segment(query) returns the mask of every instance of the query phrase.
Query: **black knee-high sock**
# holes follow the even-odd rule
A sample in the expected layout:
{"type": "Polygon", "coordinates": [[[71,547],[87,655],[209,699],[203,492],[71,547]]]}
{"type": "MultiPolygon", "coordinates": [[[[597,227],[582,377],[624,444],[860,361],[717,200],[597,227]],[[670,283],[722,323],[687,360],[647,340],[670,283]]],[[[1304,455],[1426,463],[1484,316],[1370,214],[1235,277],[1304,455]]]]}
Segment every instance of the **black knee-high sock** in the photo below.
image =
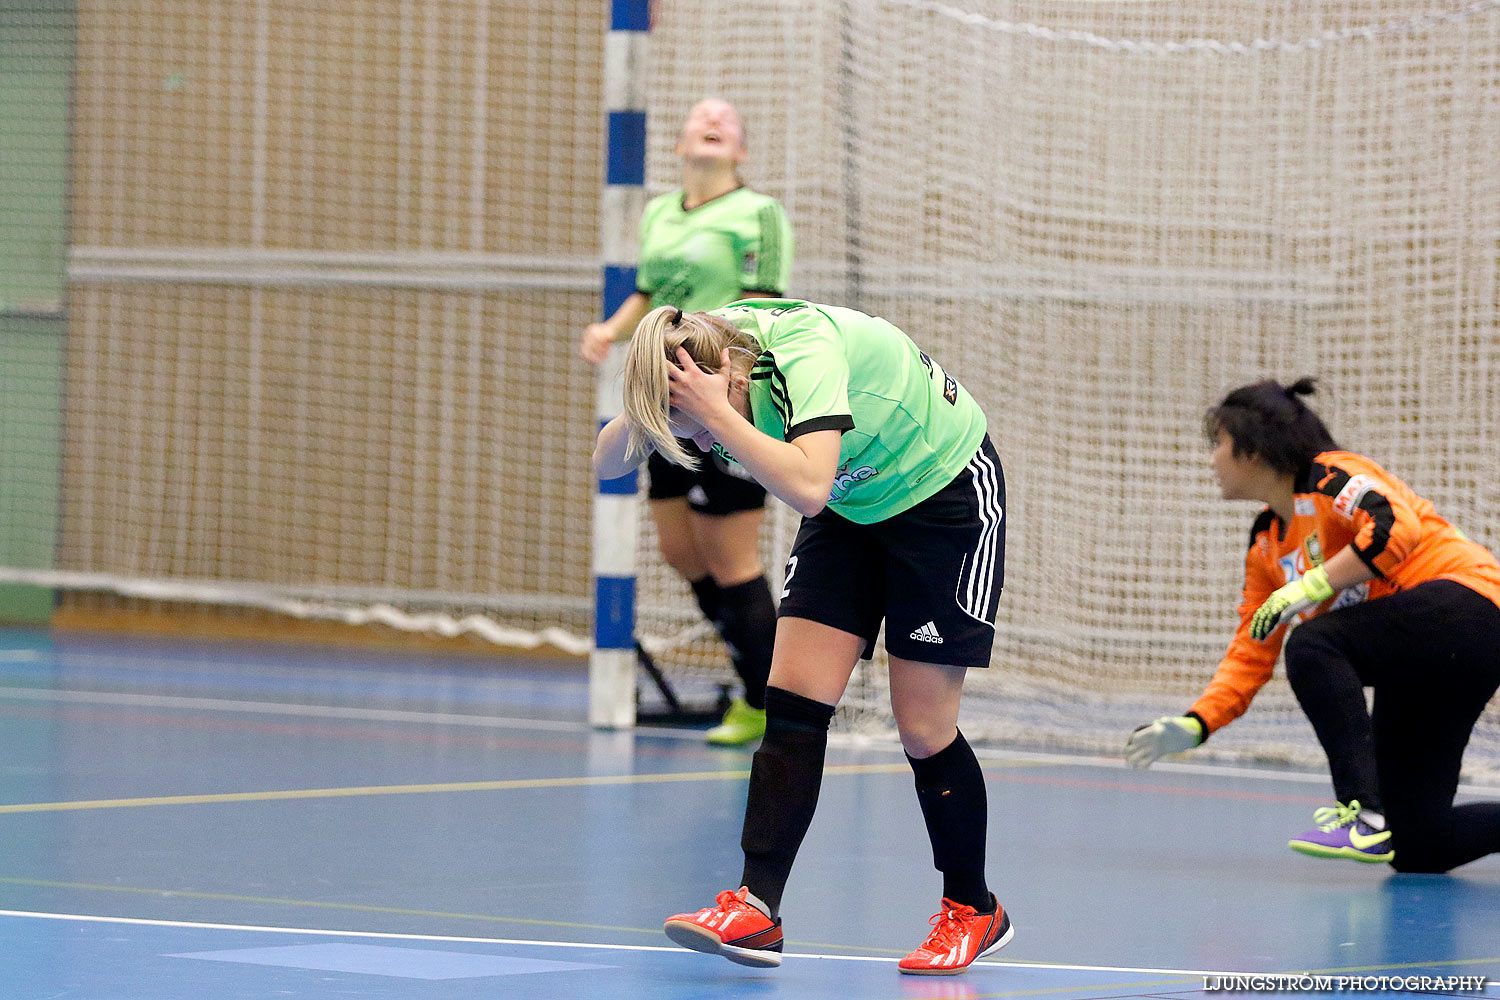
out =
{"type": "Polygon", "coordinates": [[[776,609],[766,577],[762,575],[749,581],[719,589],[719,616],[716,622],[719,631],[729,648],[734,666],[744,685],[746,702],[753,708],[764,708],[766,683],[770,670],[776,623],[776,609]]]}
{"type": "Polygon", "coordinates": [[[719,586],[711,575],[706,575],[700,579],[688,582],[698,605],[704,616],[708,621],[714,624],[717,630],[721,606],[719,586]]]}
{"type": "Polygon", "coordinates": [[[984,877],[987,814],[987,798],[982,769],[961,731],[951,744],[938,753],[923,759],[907,758],[914,773],[916,789],[931,843],[935,867],[943,874],[944,896],[956,902],[974,907],[981,912],[991,911],[993,903],[984,877]]]}
{"type": "Polygon", "coordinates": [[[770,907],[772,918],[776,916],[791,867],[814,814],[819,794],[829,727],[835,707],[771,686],[766,691],[767,726],[765,735],[753,758],[742,838],[745,861],[741,883],[770,907]]]}

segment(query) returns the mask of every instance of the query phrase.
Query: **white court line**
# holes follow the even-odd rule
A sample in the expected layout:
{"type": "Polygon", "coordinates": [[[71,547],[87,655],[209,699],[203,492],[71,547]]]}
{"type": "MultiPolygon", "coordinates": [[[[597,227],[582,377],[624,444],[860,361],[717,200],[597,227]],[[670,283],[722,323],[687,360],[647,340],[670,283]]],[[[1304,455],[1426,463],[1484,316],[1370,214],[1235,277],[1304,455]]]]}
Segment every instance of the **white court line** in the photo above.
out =
{"type": "MultiPolygon", "coordinates": [[[[0,699],[191,709],[220,712],[465,726],[495,729],[527,729],[566,733],[589,734],[599,732],[585,721],[545,720],[410,710],[383,709],[109,692],[13,687],[0,687],[0,699]]],[[[1327,785],[1327,774],[1319,772],[1207,763],[1156,762],[1153,771],[1327,785]]],[[[1041,764],[1072,765],[1117,770],[1125,766],[1121,759],[1108,756],[1000,749],[975,748],[977,758],[990,761],[1027,761],[1041,764]]],[[[887,738],[835,733],[830,735],[830,746],[895,753],[902,749],[894,734],[887,738]]],[[[632,730],[619,731],[701,744],[702,731],[668,727],[638,726],[632,730]]],[[[1457,786],[1461,794],[1494,796],[1496,787],[1469,783],[1457,786]]]]}
{"type": "MultiPolygon", "coordinates": [[[[376,939],[624,951],[690,954],[688,950],[679,947],[591,943],[384,932],[349,931],[312,928],[297,928],[56,913],[32,911],[0,910],[0,917],[5,917],[176,928],[376,939]]],[[[1088,971],[1134,973],[1148,975],[1221,976],[1251,975],[1244,973],[1106,966],[986,961],[976,961],[973,966],[1070,971],[1088,971]]],[[[895,957],[787,953],[782,957],[834,961],[894,963],[900,960],[895,957]]]]}

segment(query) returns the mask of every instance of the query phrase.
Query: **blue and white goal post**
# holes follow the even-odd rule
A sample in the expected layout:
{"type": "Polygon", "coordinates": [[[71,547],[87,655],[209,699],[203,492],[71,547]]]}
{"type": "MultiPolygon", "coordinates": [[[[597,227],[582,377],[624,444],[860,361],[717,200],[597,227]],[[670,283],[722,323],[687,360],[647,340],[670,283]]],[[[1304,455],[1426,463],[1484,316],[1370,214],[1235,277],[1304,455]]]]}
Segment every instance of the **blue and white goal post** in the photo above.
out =
{"type": "MultiPolygon", "coordinates": [[[[606,175],[602,201],[602,311],[606,318],[635,290],[639,219],[644,206],[646,115],[644,71],[650,27],[650,0],[612,0],[611,25],[605,40],[604,81],[607,128],[606,175]]],[[[639,513],[638,476],[635,472],[615,480],[598,480],[593,511],[592,566],[594,585],[594,647],[590,656],[589,723],[598,728],[628,728],[635,725],[637,656],[635,642],[636,557],[639,513]]],[[[600,427],[622,411],[621,369],[624,349],[616,344],[607,362],[599,366],[596,387],[596,413],[600,427]]]]}

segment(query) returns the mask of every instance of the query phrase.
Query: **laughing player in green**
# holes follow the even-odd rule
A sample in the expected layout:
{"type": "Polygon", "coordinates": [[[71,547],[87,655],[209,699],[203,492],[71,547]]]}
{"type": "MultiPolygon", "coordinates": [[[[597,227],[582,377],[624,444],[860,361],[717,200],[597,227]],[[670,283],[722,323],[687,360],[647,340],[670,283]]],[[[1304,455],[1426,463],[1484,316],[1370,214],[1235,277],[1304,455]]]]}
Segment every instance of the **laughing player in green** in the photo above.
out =
{"type": "MultiPolygon", "coordinates": [[[[607,358],[611,343],[627,339],[651,307],[669,305],[688,310],[712,309],[749,296],[781,296],[787,289],[793,240],[785,213],[776,199],[747,187],[737,172],[748,156],[743,125],[736,109],[724,100],[709,99],[693,106],[674,147],[682,163],[682,186],[649,201],[641,219],[637,288],[607,320],[588,326],[579,353],[595,365],[607,358]]],[[[739,745],[760,738],[765,726],[764,696],[776,610],[760,559],[758,539],[764,516],[765,491],[738,468],[700,454],[694,467],[677,466],[654,454],[648,461],[650,510],[664,560],[688,583],[702,611],[724,639],[745,692],[733,701],[721,722],[705,735],[710,744],[739,745]]]]}
{"type": "Polygon", "coordinates": [[[713,907],[668,918],[665,933],[679,944],[751,966],[779,966],[782,947],[779,907],[790,869],[817,805],[830,720],[859,658],[869,656],[883,620],[886,628],[891,706],[912,769],[936,867],[943,875],[943,901],[927,940],[898,964],[902,973],[949,976],[1011,940],[1013,927],[985,881],[986,790],[981,768],[956,724],[966,669],[988,666],[1003,575],[1004,479],[981,409],[957,381],[890,322],[855,311],[794,300],[753,299],[704,313],[662,307],[645,316],[632,340],[624,371],[624,412],[600,431],[593,462],[600,477],[621,476],[652,450],[679,465],[695,461],[678,439],[687,438],[738,465],[804,517],[786,567],[767,695],[767,730],[753,761],[741,843],[745,860],[740,889],[720,892],[713,907]]]}

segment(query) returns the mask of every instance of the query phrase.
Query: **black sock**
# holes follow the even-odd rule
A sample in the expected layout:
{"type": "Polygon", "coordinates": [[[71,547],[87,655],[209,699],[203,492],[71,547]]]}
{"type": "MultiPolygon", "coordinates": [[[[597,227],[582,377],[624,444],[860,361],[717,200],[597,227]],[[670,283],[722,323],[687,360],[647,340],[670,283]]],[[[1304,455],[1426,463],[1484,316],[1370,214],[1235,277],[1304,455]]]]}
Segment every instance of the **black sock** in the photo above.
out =
{"type": "Polygon", "coordinates": [[[812,819],[819,795],[828,731],[835,707],[771,686],[766,691],[767,729],[753,760],[742,837],[745,860],[741,883],[770,907],[773,920],[777,916],[784,888],[796,855],[812,819]]]}
{"type": "Polygon", "coordinates": [[[958,903],[975,907],[980,912],[992,911],[994,904],[984,877],[987,815],[987,798],[982,769],[961,731],[951,744],[938,753],[923,759],[907,758],[914,773],[916,789],[931,843],[935,867],[943,874],[943,896],[958,903]]]}
{"type": "Polygon", "coordinates": [[[720,600],[721,591],[718,584],[711,575],[706,575],[700,579],[688,582],[703,616],[717,628],[721,605],[720,600]]]}
{"type": "Polygon", "coordinates": [[[729,649],[734,666],[744,685],[745,700],[753,709],[765,708],[765,689],[770,670],[776,623],[776,609],[766,577],[762,575],[749,581],[720,589],[718,628],[729,649]]]}

